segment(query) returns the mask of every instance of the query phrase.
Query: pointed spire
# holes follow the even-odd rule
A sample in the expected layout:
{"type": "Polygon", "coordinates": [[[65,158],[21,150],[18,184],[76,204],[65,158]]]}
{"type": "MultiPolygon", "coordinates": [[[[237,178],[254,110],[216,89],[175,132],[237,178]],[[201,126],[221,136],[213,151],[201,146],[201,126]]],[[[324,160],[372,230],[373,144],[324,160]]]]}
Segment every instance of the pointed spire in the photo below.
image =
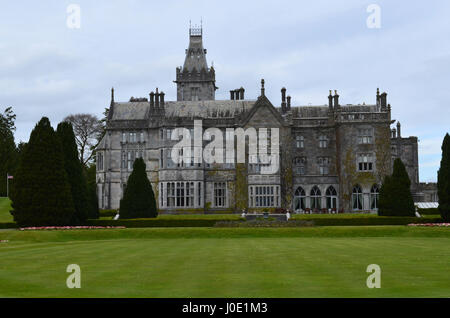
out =
{"type": "Polygon", "coordinates": [[[114,102],[114,87],[112,87],[111,90],[111,106],[114,102]]]}

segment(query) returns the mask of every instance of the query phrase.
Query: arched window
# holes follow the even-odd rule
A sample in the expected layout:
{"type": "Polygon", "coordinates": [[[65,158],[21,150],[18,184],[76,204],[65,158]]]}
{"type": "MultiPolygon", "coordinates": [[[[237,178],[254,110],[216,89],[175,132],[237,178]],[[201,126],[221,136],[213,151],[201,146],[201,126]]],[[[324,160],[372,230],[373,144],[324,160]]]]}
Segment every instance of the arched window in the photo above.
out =
{"type": "Polygon", "coordinates": [[[359,185],[355,185],[353,188],[352,195],[352,206],[353,210],[362,210],[363,208],[363,195],[361,187],[359,185]]]}
{"type": "Polygon", "coordinates": [[[371,189],[370,196],[371,208],[372,210],[376,210],[378,209],[379,191],[379,186],[376,184],[374,184],[371,189]]]}
{"type": "Polygon", "coordinates": [[[326,193],[326,199],[327,209],[336,209],[337,207],[337,193],[334,187],[332,186],[331,186],[327,188],[326,193]]]}
{"type": "Polygon", "coordinates": [[[310,194],[311,198],[310,197],[311,203],[311,209],[321,209],[321,193],[320,189],[316,186],[314,186],[311,190],[310,194]]]}
{"type": "Polygon", "coordinates": [[[298,187],[295,192],[294,197],[294,211],[301,210],[305,210],[306,206],[305,202],[306,196],[304,189],[302,187],[298,187]]]}

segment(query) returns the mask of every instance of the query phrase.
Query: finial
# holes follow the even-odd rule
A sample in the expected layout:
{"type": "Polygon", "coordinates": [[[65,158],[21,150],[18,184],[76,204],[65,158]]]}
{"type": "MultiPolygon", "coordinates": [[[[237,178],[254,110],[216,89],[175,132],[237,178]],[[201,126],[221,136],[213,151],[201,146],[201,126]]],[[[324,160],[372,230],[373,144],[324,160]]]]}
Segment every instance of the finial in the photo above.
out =
{"type": "Polygon", "coordinates": [[[111,103],[114,103],[114,87],[112,87],[111,90],[111,103]]]}
{"type": "Polygon", "coordinates": [[[333,90],[335,91],[335,95],[337,95],[337,90],[333,90]]]}
{"type": "Polygon", "coordinates": [[[329,94],[331,97],[332,93],[332,90],[329,90],[329,94]]]}
{"type": "Polygon", "coordinates": [[[265,83],[264,79],[261,79],[261,96],[262,96],[266,95],[264,94],[265,92],[264,83],[265,83]]]}
{"type": "Polygon", "coordinates": [[[379,95],[380,91],[379,93],[379,88],[377,88],[377,95],[379,95]]]}

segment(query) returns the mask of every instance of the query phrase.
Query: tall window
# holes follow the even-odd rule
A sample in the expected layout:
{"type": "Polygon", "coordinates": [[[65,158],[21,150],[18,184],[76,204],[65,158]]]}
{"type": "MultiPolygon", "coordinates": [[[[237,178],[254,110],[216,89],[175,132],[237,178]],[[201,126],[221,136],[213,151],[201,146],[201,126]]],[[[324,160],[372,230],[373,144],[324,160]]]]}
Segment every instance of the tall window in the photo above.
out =
{"type": "Polygon", "coordinates": [[[358,171],[373,171],[374,163],[374,158],[372,154],[358,154],[357,162],[358,164],[358,171]]]}
{"type": "Polygon", "coordinates": [[[123,151],[122,154],[122,165],[121,165],[123,169],[126,169],[127,167],[127,152],[123,151]]]}
{"type": "Polygon", "coordinates": [[[165,187],[167,192],[166,195],[166,203],[167,207],[193,207],[195,203],[195,199],[194,182],[167,182],[165,187]]]}
{"type": "Polygon", "coordinates": [[[319,138],[319,148],[327,148],[328,146],[328,140],[327,136],[323,135],[322,134],[319,138]]]}
{"type": "Polygon", "coordinates": [[[173,129],[171,128],[167,128],[166,131],[166,140],[171,140],[172,133],[173,129]]]}
{"type": "Polygon", "coordinates": [[[360,128],[362,129],[358,129],[358,140],[359,144],[372,144],[373,138],[373,129],[371,128],[360,128]]]}
{"type": "Polygon", "coordinates": [[[330,158],[328,157],[318,157],[317,160],[318,165],[319,169],[319,174],[322,175],[327,175],[329,174],[329,170],[330,158]]]}
{"type": "Polygon", "coordinates": [[[327,209],[336,209],[337,207],[337,193],[334,187],[332,186],[331,186],[327,188],[326,193],[326,199],[327,209]]]}
{"type": "Polygon", "coordinates": [[[357,185],[353,187],[352,194],[352,209],[355,210],[362,210],[364,205],[363,202],[363,195],[361,187],[358,185],[357,185]]]}
{"type": "Polygon", "coordinates": [[[377,184],[374,184],[371,188],[370,198],[371,206],[371,210],[377,210],[378,208],[379,192],[379,188],[377,184]]]}
{"type": "Polygon", "coordinates": [[[124,132],[122,134],[122,142],[125,143],[127,142],[127,134],[128,133],[124,132]]]}
{"type": "Polygon", "coordinates": [[[305,210],[306,206],[305,204],[306,198],[305,192],[303,188],[302,187],[298,187],[295,192],[294,197],[294,209],[295,211],[300,210],[305,210]]]}
{"type": "Polygon", "coordinates": [[[304,148],[304,136],[298,135],[296,137],[295,143],[296,141],[296,148],[304,148]]]}
{"type": "Polygon", "coordinates": [[[280,207],[280,186],[276,185],[277,186],[250,186],[250,207],[280,207]]]}
{"type": "Polygon", "coordinates": [[[191,100],[194,101],[198,101],[199,99],[199,87],[191,87],[191,100]]]}
{"type": "Polygon", "coordinates": [[[215,182],[214,185],[214,206],[217,207],[225,207],[226,205],[226,183],[224,182],[215,182]]]}
{"type": "Polygon", "coordinates": [[[298,157],[294,159],[294,162],[296,174],[302,175],[306,174],[306,161],[307,161],[306,157],[298,157]]]}
{"type": "Polygon", "coordinates": [[[104,159],[103,154],[102,152],[98,152],[97,155],[97,170],[103,170],[104,168],[104,159]]]}
{"type": "Polygon", "coordinates": [[[311,206],[312,209],[321,209],[321,193],[320,189],[316,186],[314,186],[311,190],[310,194],[311,206]]]}

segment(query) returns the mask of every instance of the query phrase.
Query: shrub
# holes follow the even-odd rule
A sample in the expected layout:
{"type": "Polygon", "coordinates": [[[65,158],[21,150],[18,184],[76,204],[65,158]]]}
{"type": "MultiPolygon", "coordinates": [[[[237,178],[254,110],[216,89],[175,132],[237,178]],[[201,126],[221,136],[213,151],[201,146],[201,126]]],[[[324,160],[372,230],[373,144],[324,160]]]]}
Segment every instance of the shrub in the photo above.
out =
{"type": "Polygon", "coordinates": [[[415,207],[410,188],[411,183],[405,167],[401,160],[398,157],[394,162],[394,167],[392,176],[386,176],[380,191],[378,215],[382,216],[415,216],[415,207]]]}
{"type": "Polygon", "coordinates": [[[73,200],[75,211],[73,219],[71,223],[74,224],[82,224],[88,219],[88,206],[87,185],[81,162],[80,163],[75,137],[72,126],[69,122],[61,122],[57,128],[56,134],[61,142],[64,159],[64,167],[67,174],[73,200]]]}
{"type": "Polygon", "coordinates": [[[442,149],[442,157],[438,174],[438,184],[439,210],[441,215],[443,219],[449,221],[450,219],[450,135],[447,133],[443,140],[442,149]]]}
{"type": "Polygon", "coordinates": [[[105,210],[100,210],[99,212],[99,216],[102,217],[114,217],[118,212],[118,210],[114,209],[103,209],[105,210]]]}
{"type": "Polygon", "coordinates": [[[11,192],[11,196],[14,220],[21,226],[69,225],[73,217],[75,210],[66,171],[64,168],[64,158],[61,145],[47,117],[45,117],[40,120],[31,133],[29,141],[22,154],[18,169],[14,178],[15,182],[11,192]]]}
{"type": "Polygon", "coordinates": [[[128,180],[126,189],[123,198],[120,202],[120,219],[141,218],[151,218],[157,217],[157,211],[155,198],[150,181],[149,180],[146,173],[146,166],[142,158],[137,158],[133,165],[133,170],[128,180]]]}

